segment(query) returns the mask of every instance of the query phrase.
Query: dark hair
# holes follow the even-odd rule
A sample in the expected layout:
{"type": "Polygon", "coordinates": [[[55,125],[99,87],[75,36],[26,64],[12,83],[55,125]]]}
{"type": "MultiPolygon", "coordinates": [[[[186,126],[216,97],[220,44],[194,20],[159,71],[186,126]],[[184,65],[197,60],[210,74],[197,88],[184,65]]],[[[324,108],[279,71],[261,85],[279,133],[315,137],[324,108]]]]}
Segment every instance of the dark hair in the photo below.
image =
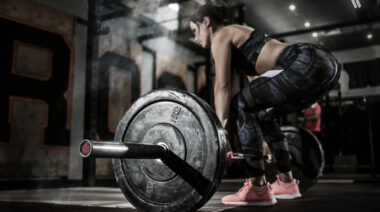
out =
{"type": "Polygon", "coordinates": [[[201,23],[203,22],[203,18],[205,17],[209,17],[210,21],[213,26],[222,25],[226,25],[230,24],[231,20],[231,13],[229,9],[225,6],[224,5],[216,6],[209,4],[204,4],[204,5],[197,9],[195,13],[193,13],[190,17],[190,21],[191,21],[198,25],[198,22],[201,23]]]}

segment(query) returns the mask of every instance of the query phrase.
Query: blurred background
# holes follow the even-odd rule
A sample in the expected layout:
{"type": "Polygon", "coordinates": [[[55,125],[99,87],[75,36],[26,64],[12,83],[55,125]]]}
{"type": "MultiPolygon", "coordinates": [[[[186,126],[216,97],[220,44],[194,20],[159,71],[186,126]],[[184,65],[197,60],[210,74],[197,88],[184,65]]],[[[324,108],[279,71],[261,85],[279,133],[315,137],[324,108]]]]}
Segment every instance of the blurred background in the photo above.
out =
{"type": "MultiPolygon", "coordinates": [[[[318,134],[325,153],[324,178],[359,179],[377,179],[380,172],[380,8],[380,0],[238,0],[234,1],[196,0],[69,0],[62,1],[45,0],[0,0],[0,38],[1,46],[0,99],[0,189],[76,185],[115,185],[111,159],[97,159],[90,162],[83,162],[78,153],[79,142],[84,138],[103,140],[112,140],[119,120],[134,101],[147,92],[161,88],[177,88],[194,93],[213,105],[213,86],[214,72],[209,50],[202,49],[194,43],[189,26],[189,17],[200,5],[206,3],[230,5],[232,22],[249,26],[264,32],[273,37],[287,43],[305,42],[317,44],[330,51],[336,56],[343,70],[338,85],[318,102],[321,108],[321,130],[318,134]]],[[[304,110],[279,119],[282,125],[300,125],[298,118],[303,116],[304,110]]],[[[245,78],[237,75],[233,77],[233,88],[236,92],[246,85],[245,78]]],[[[241,172],[227,173],[225,177],[244,177],[241,172]]]]}

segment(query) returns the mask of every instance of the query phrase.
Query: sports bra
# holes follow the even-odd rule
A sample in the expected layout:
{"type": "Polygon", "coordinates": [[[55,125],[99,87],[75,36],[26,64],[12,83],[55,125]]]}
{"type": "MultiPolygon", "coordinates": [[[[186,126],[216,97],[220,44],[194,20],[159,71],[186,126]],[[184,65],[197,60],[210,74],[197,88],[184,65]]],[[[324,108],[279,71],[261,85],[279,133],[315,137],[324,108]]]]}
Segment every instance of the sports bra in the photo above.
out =
{"type": "Polygon", "coordinates": [[[254,30],[251,34],[250,36],[241,47],[237,48],[233,48],[232,53],[231,62],[232,68],[236,68],[237,69],[239,73],[244,73],[247,75],[253,76],[254,75],[258,75],[255,68],[256,63],[259,53],[260,55],[261,50],[263,47],[268,41],[274,39],[272,38],[267,36],[263,33],[257,30],[254,30]]]}

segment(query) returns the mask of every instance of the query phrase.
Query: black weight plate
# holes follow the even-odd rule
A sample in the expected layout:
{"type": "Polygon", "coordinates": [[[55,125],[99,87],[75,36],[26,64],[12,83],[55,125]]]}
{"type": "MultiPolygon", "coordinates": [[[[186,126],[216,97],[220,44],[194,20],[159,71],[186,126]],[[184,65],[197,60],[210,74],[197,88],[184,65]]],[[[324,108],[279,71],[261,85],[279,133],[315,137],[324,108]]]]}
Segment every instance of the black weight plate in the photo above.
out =
{"type": "Polygon", "coordinates": [[[147,94],[138,99],[124,115],[118,126],[114,140],[133,143],[166,145],[170,150],[168,157],[163,161],[155,159],[114,159],[113,163],[116,179],[122,191],[128,200],[138,209],[142,211],[184,211],[195,210],[201,207],[211,198],[220,182],[225,167],[226,157],[226,142],[223,129],[215,113],[204,101],[189,93],[177,90],[158,90],[147,94]]]}
{"type": "MultiPolygon", "coordinates": [[[[281,129],[285,136],[288,142],[291,159],[291,169],[295,178],[301,180],[299,185],[301,192],[304,192],[314,184],[322,174],[325,162],[324,161],[324,153],[321,145],[317,137],[312,133],[308,130],[303,128],[291,126],[282,126],[281,129]]],[[[275,162],[270,164],[266,163],[266,175],[269,182],[274,182],[276,178],[277,171],[275,162]]]]}

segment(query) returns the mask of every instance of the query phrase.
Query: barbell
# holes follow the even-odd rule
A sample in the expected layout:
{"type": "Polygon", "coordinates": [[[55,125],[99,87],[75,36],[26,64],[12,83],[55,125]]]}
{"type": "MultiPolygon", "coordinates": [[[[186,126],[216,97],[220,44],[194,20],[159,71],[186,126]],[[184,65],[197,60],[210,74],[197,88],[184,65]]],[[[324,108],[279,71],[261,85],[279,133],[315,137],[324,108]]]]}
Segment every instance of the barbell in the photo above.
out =
{"type": "MultiPolygon", "coordinates": [[[[195,95],[185,91],[170,89],[162,89],[153,91],[137,99],[123,117],[119,123],[115,134],[114,141],[91,141],[86,139],[81,142],[79,149],[82,157],[93,157],[112,158],[114,172],[116,180],[122,192],[131,204],[141,211],[193,211],[203,206],[212,197],[221,181],[226,165],[227,146],[224,131],[220,122],[212,108],[204,101],[195,95]]],[[[309,137],[307,143],[316,143],[317,145],[304,144],[302,134],[294,130],[285,131],[289,144],[289,149],[292,156],[292,171],[295,167],[294,176],[300,180],[299,176],[310,178],[302,189],[303,177],[300,181],[301,190],[305,190],[313,184],[320,175],[323,167],[323,152],[319,143],[315,137],[309,137]],[[315,172],[303,167],[311,164],[307,162],[306,152],[301,149],[305,146],[312,146],[313,151],[318,159],[322,158],[322,163],[313,161],[319,172],[315,172]],[[295,140],[297,144],[293,149],[291,138],[295,140]]],[[[269,181],[274,181],[275,173],[273,164],[267,164],[267,172],[269,181]]]]}

